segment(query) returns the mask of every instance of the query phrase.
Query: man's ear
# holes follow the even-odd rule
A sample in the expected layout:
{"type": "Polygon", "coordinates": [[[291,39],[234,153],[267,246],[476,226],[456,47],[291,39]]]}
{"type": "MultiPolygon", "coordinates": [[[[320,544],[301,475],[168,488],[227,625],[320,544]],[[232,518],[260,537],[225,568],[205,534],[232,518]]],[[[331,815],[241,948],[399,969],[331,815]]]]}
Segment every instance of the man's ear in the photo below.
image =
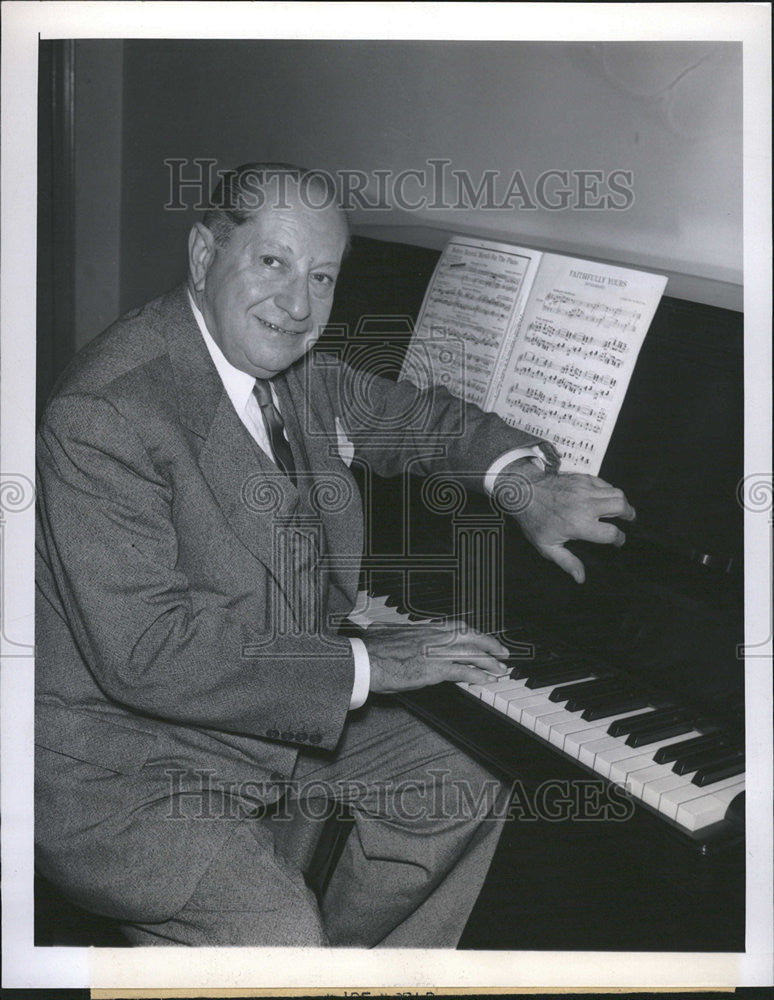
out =
{"type": "Polygon", "coordinates": [[[196,222],[191,229],[188,242],[189,258],[189,268],[193,286],[196,291],[203,291],[207,272],[215,256],[216,250],[215,240],[210,230],[200,222],[196,222]]]}

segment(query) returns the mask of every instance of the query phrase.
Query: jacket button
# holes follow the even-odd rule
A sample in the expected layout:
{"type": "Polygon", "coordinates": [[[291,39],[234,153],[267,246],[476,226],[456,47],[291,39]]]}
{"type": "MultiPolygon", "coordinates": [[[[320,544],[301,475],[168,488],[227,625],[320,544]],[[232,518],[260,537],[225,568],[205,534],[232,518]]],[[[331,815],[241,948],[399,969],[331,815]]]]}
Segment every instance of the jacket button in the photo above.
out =
{"type": "Polygon", "coordinates": [[[281,736],[282,740],[287,741],[294,741],[295,737],[295,733],[292,731],[282,731],[281,736]]]}
{"type": "Polygon", "coordinates": [[[304,731],[296,733],[295,740],[300,743],[307,742],[309,738],[307,733],[304,731]]]}
{"type": "Polygon", "coordinates": [[[309,735],[309,743],[314,744],[319,744],[322,740],[321,734],[317,733],[313,733],[309,735]]]}
{"type": "Polygon", "coordinates": [[[284,782],[286,779],[284,775],[277,771],[272,771],[269,776],[270,781],[278,783],[280,782],[284,782]]]}
{"type": "Polygon", "coordinates": [[[275,729],[270,729],[266,731],[267,737],[271,739],[279,739],[280,735],[279,730],[275,729]]]}

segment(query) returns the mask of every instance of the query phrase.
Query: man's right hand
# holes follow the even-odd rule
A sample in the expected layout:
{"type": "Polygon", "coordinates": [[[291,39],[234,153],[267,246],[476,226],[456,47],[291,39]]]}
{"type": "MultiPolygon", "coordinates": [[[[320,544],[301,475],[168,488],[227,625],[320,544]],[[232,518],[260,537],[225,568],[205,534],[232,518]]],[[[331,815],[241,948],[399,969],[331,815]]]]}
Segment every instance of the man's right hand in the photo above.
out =
{"type": "Polygon", "coordinates": [[[469,628],[463,629],[456,621],[448,624],[419,624],[405,627],[369,628],[362,637],[368,651],[371,672],[370,691],[376,693],[394,693],[399,691],[416,689],[446,681],[462,681],[472,683],[485,683],[508,672],[508,668],[501,661],[507,657],[509,651],[498,640],[469,628]]]}

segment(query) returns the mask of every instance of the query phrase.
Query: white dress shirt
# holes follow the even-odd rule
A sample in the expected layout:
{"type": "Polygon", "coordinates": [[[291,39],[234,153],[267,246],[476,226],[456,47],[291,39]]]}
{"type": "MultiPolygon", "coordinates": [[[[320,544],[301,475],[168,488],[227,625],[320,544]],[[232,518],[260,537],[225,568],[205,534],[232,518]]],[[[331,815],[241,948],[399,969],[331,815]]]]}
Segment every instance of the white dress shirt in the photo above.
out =
{"type": "MultiPolygon", "coordinates": [[[[239,418],[252,438],[269,458],[275,460],[259,405],[253,393],[256,378],[236,368],[228,361],[207,329],[204,319],[189,290],[188,294],[192,312],[226,392],[239,418]]],[[[364,641],[350,636],[353,651],[355,676],[349,709],[353,710],[362,706],[367,698],[370,686],[370,662],[364,641]]],[[[544,464],[542,453],[538,446],[514,449],[502,455],[489,467],[484,480],[484,489],[490,495],[493,491],[496,478],[505,466],[520,458],[530,458],[544,464]]],[[[279,411],[278,399],[273,385],[270,380],[269,384],[275,405],[279,411]]]]}

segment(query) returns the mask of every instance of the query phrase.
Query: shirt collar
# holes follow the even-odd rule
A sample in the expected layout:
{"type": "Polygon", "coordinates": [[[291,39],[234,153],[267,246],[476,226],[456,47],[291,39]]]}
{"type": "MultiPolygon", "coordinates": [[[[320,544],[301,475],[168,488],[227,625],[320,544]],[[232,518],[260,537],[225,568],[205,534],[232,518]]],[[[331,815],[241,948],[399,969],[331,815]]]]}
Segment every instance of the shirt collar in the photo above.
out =
{"type": "Polygon", "coordinates": [[[251,397],[255,383],[255,378],[247,373],[233,366],[226,358],[208,330],[203,316],[188,288],[187,292],[192,312],[204,340],[206,346],[232,404],[238,413],[243,413],[251,397]]]}

